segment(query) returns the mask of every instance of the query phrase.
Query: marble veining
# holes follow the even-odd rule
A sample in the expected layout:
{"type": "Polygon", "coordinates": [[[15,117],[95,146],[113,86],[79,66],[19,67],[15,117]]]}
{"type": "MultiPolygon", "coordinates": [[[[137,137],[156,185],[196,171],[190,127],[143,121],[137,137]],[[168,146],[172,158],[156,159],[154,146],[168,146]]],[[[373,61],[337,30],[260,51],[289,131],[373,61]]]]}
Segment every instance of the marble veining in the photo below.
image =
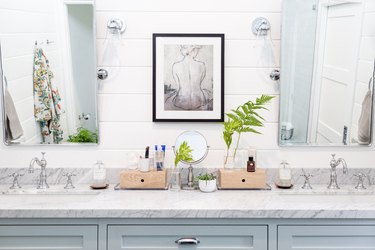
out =
{"type": "MultiPolygon", "coordinates": [[[[345,186],[339,191],[326,191],[325,186],[317,186],[315,191],[301,190],[296,188],[287,191],[275,189],[271,191],[219,191],[212,193],[203,193],[199,191],[183,191],[177,192],[169,191],[113,190],[113,186],[106,190],[90,195],[83,195],[82,191],[89,192],[88,186],[83,185],[67,194],[62,193],[53,195],[49,193],[43,194],[6,194],[7,186],[1,188],[5,194],[0,194],[0,218],[341,218],[375,218],[375,193],[374,188],[359,192],[351,186],[345,186]]],[[[55,189],[64,189],[61,185],[55,189]]]]}
{"type": "MultiPolygon", "coordinates": [[[[52,185],[62,185],[66,183],[66,178],[63,173],[73,173],[77,176],[72,177],[74,184],[88,184],[91,182],[92,174],[92,169],[88,168],[47,168],[48,179],[48,183],[52,185]]],[[[8,184],[12,183],[12,178],[8,175],[15,172],[23,174],[25,175],[20,178],[20,184],[23,185],[36,184],[38,182],[39,172],[38,167],[33,174],[30,174],[26,168],[0,168],[0,185],[8,184]]],[[[375,183],[375,169],[360,169],[349,169],[347,174],[343,174],[341,169],[337,169],[338,181],[339,185],[355,185],[359,179],[353,175],[360,172],[365,173],[368,177],[370,175],[371,183],[375,183]]],[[[327,165],[327,168],[310,168],[305,170],[313,175],[309,182],[313,185],[329,184],[329,180],[330,170],[327,165]]],[[[114,184],[119,182],[119,173],[124,169],[116,168],[108,168],[107,174],[109,182],[114,184]]],[[[298,186],[302,186],[304,179],[301,175],[303,170],[299,168],[293,168],[292,173],[293,183],[298,186]]],[[[266,169],[269,185],[272,184],[277,180],[278,169],[266,169]]],[[[196,176],[206,172],[212,173],[216,173],[217,169],[195,168],[194,173],[196,176]]],[[[187,180],[187,168],[181,170],[181,176],[183,183],[187,180]]],[[[367,181],[364,185],[370,185],[367,181]]]]}
{"type": "MultiPolygon", "coordinates": [[[[118,176],[121,169],[108,169],[108,178],[111,184],[109,189],[93,193],[88,186],[91,181],[91,169],[72,169],[52,168],[48,169],[48,179],[51,189],[45,193],[29,192],[35,188],[38,177],[38,170],[33,174],[27,173],[26,169],[19,169],[1,168],[0,173],[0,218],[341,218],[375,218],[375,186],[365,185],[369,188],[365,190],[356,190],[354,187],[358,180],[352,175],[360,171],[372,176],[375,172],[371,169],[351,169],[347,175],[343,175],[342,171],[338,171],[338,181],[342,189],[334,191],[326,189],[329,179],[329,169],[307,169],[314,176],[311,181],[314,190],[304,190],[300,188],[303,184],[302,169],[293,169],[293,175],[294,189],[282,190],[276,188],[272,185],[277,176],[277,169],[267,169],[268,181],[274,188],[270,191],[237,191],[229,190],[210,193],[203,193],[197,190],[176,192],[170,191],[114,190],[114,186],[118,181],[118,176]],[[26,174],[19,180],[26,192],[9,192],[9,185],[12,179],[7,176],[15,171],[26,174]],[[67,191],[63,189],[67,178],[62,175],[67,172],[73,172],[77,175],[73,179],[76,189],[67,191]]],[[[206,171],[215,172],[215,169],[200,169],[195,169],[196,176],[206,171]]],[[[187,170],[182,170],[182,180],[186,180],[187,170]]]]}

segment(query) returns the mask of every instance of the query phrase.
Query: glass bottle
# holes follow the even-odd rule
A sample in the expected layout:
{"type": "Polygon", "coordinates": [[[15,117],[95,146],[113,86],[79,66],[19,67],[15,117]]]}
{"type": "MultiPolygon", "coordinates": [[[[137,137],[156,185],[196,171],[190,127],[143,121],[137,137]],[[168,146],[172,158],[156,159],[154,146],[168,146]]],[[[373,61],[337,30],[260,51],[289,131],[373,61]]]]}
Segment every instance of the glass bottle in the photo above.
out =
{"type": "Polygon", "coordinates": [[[281,162],[281,165],[279,171],[279,181],[278,185],[282,187],[291,187],[292,183],[291,181],[292,177],[291,173],[291,169],[288,162],[284,160],[284,161],[281,162]]]}
{"type": "Polygon", "coordinates": [[[170,180],[170,190],[173,191],[180,191],[181,189],[181,176],[180,169],[178,167],[174,167],[176,168],[171,169],[170,180]]]}
{"type": "Polygon", "coordinates": [[[93,177],[92,184],[95,186],[105,186],[107,183],[107,174],[106,169],[104,163],[100,160],[99,159],[95,165],[94,163],[93,170],[93,174],[92,179],[93,177]]]}

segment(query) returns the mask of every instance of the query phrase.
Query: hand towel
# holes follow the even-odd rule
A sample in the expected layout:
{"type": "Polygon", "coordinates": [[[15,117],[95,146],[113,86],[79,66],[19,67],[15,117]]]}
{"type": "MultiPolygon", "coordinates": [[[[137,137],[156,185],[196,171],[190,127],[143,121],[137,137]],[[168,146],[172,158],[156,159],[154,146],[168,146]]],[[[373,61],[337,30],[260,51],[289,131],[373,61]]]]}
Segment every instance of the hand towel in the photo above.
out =
{"type": "MultiPolygon", "coordinates": [[[[370,139],[371,133],[371,127],[372,107],[372,93],[370,87],[368,91],[366,94],[362,103],[362,109],[360,117],[358,123],[358,140],[359,144],[366,144],[370,143],[371,137],[370,139]]],[[[370,82],[370,84],[372,79],[371,77],[370,82]]]]}
{"type": "Polygon", "coordinates": [[[9,89],[5,89],[4,104],[5,108],[6,120],[7,140],[14,140],[18,139],[22,136],[24,132],[17,113],[13,100],[8,90],[9,89]]]}

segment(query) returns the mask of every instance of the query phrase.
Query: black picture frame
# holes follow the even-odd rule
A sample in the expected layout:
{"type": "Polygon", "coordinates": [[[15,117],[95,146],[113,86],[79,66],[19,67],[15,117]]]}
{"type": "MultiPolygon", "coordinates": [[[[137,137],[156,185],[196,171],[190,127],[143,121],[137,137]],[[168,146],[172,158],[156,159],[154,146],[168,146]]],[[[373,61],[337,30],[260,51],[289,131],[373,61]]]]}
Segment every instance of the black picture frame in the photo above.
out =
{"type": "MultiPolygon", "coordinates": [[[[152,88],[153,122],[224,122],[224,66],[225,38],[225,34],[162,33],[155,33],[153,36],[153,47],[152,70],[153,86],[152,88]],[[182,76],[188,75],[189,83],[191,83],[191,70],[187,74],[183,65],[177,65],[185,60],[190,54],[196,53],[194,57],[189,57],[194,59],[193,65],[200,69],[198,77],[196,73],[194,80],[198,79],[199,88],[198,94],[204,96],[198,98],[202,103],[199,109],[188,109],[193,105],[180,107],[186,103],[178,100],[184,100],[184,96],[179,94],[182,82],[178,74],[182,76]],[[167,67],[171,69],[171,73],[165,73],[167,67]],[[208,89],[203,89],[203,81],[208,87],[208,89]],[[173,98],[168,96],[166,91],[170,91],[173,98]],[[175,70],[178,66],[185,71],[175,70]],[[173,83],[168,85],[167,78],[173,83]],[[179,61],[172,61],[182,56],[179,61]],[[170,86],[178,86],[175,90],[170,86]],[[200,50],[204,51],[199,55],[200,50]],[[177,51],[182,54],[179,56],[177,51]],[[199,56],[200,60],[195,58],[199,56]]],[[[190,63],[187,60],[183,63],[190,63]]],[[[184,86],[192,86],[188,84],[184,86]]]]}

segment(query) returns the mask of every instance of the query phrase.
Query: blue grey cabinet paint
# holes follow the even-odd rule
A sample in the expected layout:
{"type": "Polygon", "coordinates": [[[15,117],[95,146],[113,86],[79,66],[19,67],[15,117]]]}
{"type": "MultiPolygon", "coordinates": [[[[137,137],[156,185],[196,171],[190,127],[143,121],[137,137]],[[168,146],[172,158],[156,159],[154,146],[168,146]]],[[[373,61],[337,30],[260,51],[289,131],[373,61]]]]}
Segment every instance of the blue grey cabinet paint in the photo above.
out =
{"type": "Polygon", "coordinates": [[[315,250],[359,250],[357,249],[375,250],[375,226],[346,225],[338,226],[307,225],[305,226],[278,226],[278,250],[304,250],[308,249],[315,250]]]}
{"type": "Polygon", "coordinates": [[[154,225],[150,226],[144,225],[108,225],[108,250],[141,250],[164,249],[223,249],[227,250],[231,249],[242,250],[267,250],[268,246],[268,229],[267,225],[237,225],[231,226],[225,225],[185,225],[181,226],[175,225],[154,225]],[[178,245],[175,240],[184,239],[194,239],[201,241],[197,244],[178,245]]]}
{"type": "Polygon", "coordinates": [[[60,225],[16,225],[16,226],[0,225],[0,250],[46,250],[89,250],[97,250],[97,231],[98,229],[96,225],[88,226],[60,225]]]}

